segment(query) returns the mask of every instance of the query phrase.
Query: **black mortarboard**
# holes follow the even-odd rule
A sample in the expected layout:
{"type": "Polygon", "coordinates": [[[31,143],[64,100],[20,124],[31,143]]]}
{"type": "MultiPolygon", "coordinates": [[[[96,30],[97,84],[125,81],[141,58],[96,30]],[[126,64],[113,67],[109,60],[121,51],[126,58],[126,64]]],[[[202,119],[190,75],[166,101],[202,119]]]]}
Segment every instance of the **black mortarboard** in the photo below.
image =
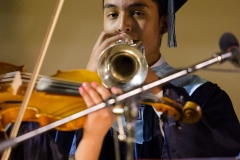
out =
{"type": "Polygon", "coordinates": [[[177,47],[176,37],[175,28],[175,13],[184,5],[187,0],[158,0],[163,8],[164,12],[168,15],[168,46],[171,47],[177,47]]]}

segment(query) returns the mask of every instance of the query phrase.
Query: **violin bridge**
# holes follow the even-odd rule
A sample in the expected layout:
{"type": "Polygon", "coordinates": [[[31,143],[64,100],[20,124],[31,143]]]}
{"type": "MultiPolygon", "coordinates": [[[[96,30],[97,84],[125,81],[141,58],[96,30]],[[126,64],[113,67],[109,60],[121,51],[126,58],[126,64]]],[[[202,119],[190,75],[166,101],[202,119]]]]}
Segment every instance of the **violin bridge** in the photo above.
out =
{"type": "Polygon", "coordinates": [[[13,90],[13,95],[16,95],[20,86],[22,85],[22,81],[20,72],[18,71],[17,71],[13,79],[11,86],[13,90]]]}

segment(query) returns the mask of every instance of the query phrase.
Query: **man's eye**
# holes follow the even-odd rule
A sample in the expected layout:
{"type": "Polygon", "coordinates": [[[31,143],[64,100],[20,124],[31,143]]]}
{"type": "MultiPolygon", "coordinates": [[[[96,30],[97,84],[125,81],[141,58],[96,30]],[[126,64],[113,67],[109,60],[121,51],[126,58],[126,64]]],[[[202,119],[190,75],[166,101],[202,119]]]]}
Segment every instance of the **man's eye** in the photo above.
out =
{"type": "Polygon", "coordinates": [[[110,13],[109,12],[108,17],[113,18],[117,18],[118,16],[118,14],[116,13],[110,13]]]}
{"type": "Polygon", "coordinates": [[[139,11],[134,11],[134,15],[139,16],[145,15],[144,14],[144,13],[139,11]]]}

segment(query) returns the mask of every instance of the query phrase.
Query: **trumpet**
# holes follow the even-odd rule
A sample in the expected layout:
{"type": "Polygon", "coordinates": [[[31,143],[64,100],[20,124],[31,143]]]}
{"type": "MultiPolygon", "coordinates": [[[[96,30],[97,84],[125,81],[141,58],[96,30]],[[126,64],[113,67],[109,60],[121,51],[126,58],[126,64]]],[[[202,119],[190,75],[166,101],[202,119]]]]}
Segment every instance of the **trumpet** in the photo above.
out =
{"type": "Polygon", "coordinates": [[[102,80],[103,85],[108,88],[115,86],[122,89],[124,91],[128,91],[142,84],[147,76],[148,66],[145,56],[145,49],[143,44],[141,41],[135,42],[134,42],[130,36],[129,36],[122,40],[119,40],[104,50],[101,54],[98,61],[98,66],[97,70],[98,74],[102,80]]]}

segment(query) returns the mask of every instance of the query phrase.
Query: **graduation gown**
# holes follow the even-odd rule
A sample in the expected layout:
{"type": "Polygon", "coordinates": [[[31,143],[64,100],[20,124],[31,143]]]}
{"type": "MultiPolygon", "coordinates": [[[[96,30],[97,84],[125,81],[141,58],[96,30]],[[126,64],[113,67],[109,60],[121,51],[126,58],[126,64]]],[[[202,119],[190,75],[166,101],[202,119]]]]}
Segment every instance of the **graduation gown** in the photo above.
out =
{"type": "MultiPolygon", "coordinates": [[[[21,143],[17,144],[17,146],[12,147],[12,150],[10,155],[9,160],[68,160],[69,154],[62,149],[54,140],[56,130],[52,130],[34,137],[24,141],[21,143]]],[[[31,131],[40,127],[38,123],[34,122],[23,122],[19,130],[18,135],[19,136],[25,133],[27,133],[31,131]]],[[[10,128],[7,133],[10,134],[10,128]]]]}

